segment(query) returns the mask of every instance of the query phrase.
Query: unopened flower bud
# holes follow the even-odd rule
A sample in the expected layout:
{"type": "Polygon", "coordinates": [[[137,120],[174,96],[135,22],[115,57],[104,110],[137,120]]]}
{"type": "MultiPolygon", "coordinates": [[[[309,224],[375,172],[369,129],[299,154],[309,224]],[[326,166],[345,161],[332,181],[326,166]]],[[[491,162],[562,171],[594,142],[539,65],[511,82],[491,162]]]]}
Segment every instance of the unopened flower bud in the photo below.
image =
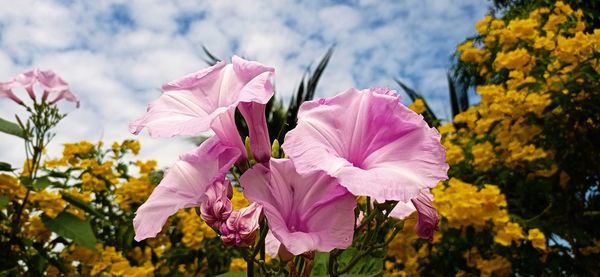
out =
{"type": "Polygon", "coordinates": [[[253,203],[248,206],[239,210],[232,211],[225,224],[221,225],[220,229],[222,242],[226,245],[243,246],[248,246],[253,244],[256,238],[256,234],[259,226],[260,217],[262,213],[262,206],[256,203],[253,203]]]}
{"type": "Polygon", "coordinates": [[[430,192],[421,192],[418,196],[412,199],[411,200],[416,209],[418,213],[418,220],[415,226],[415,230],[418,236],[425,239],[432,240],[434,232],[438,229],[439,217],[436,209],[432,206],[433,197],[430,192]]]}
{"type": "Polygon", "coordinates": [[[276,138],[273,142],[271,152],[272,157],[277,158],[281,157],[280,156],[280,144],[278,140],[276,138]]]}
{"type": "Polygon", "coordinates": [[[222,182],[215,182],[208,188],[205,194],[207,199],[201,204],[200,209],[202,219],[210,226],[214,228],[217,228],[226,222],[232,211],[232,204],[230,200],[231,183],[226,179],[222,182]]]}

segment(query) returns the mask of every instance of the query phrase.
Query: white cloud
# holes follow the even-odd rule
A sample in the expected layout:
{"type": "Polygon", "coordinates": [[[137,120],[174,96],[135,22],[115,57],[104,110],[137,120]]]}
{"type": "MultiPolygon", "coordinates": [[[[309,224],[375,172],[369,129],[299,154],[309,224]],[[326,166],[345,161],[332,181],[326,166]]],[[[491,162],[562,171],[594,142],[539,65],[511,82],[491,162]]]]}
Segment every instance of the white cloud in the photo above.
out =
{"type": "MultiPolygon", "coordinates": [[[[127,123],[142,114],[148,102],[157,97],[161,85],[177,77],[205,67],[201,45],[205,45],[216,55],[227,59],[235,53],[276,67],[276,89],[284,99],[296,90],[300,76],[308,65],[314,65],[330,45],[336,43],[336,52],[319,85],[318,96],[328,96],[351,87],[386,86],[397,88],[392,78],[399,78],[424,93],[440,116],[447,115],[446,69],[449,65],[449,57],[457,43],[474,32],[473,23],[486,12],[485,2],[473,0],[433,1],[336,1],[332,2],[312,1],[210,1],[202,2],[189,0],[169,1],[16,1],[0,0],[0,6],[11,8],[0,9],[0,80],[6,80],[26,68],[37,67],[53,69],[71,84],[72,90],[82,99],[82,107],[77,111],[66,103],[65,108],[72,111],[56,130],[58,134],[48,155],[58,155],[61,143],[85,139],[110,141],[133,137],[127,131],[127,123]]],[[[157,158],[161,166],[168,166],[182,151],[194,147],[182,139],[155,140],[141,134],[142,158],[157,158]]],[[[0,134],[2,141],[0,145],[1,160],[19,164],[22,160],[19,140],[0,134]]],[[[0,99],[0,117],[11,118],[19,108],[4,99],[0,99]]]]}

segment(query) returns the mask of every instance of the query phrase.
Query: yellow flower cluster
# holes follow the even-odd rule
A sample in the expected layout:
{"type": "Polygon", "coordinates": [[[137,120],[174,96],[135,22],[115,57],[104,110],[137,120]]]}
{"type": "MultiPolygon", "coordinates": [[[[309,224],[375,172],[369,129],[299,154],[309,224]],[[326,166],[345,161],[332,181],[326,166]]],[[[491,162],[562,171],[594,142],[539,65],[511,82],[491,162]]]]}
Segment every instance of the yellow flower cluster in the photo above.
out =
{"type": "Polygon", "coordinates": [[[157,163],[153,159],[145,162],[136,160],[135,165],[139,168],[140,174],[139,178],[131,177],[125,182],[117,186],[115,193],[116,196],[115,201],[119,204],[121,208],[127,211],[131,210],[133,206],[140,205],[146,200],[154,189],[154,185],[150,181],[148,174],[156,168],[157,163]]]}
{"type": "Polygon", "coordinates": [[[229,271],[232,272],[246,272],[247,270],[247,265],[246,261],[242,258],[234,258],[232,259],[231,259],[229,271]]]}
{"type": "Polygon", "coordinates": [[[138,154],[141,148],[139,141],[135,140],[124,140],[120,145],[117,141],[112,143],[111,148],[115,158],[118,158],[128,151],[131,151],[134,155],[138,154]]]}
{"type": "Polygon", "coordinates": [[[27,191],[25,187],[20,184],[19,179],[9,175],[5,174],[0,174],[0,195],[6,196],[10,199],[14,199],[16,198],[23,199],[27,191]]]}
{"type": "Polygon", "coordinates": [[[93,266],[90,273],[93,276],[99,275],[104,276],[154,276],[154,266],[148,257],[148,261],[140,266],[131,266],[128,260],[123,256],[121,252],[117,251],[114,247],[108,246],[97,245],[98,254],[93,261],[93,266]]]}
{"type": "MultiPolygon", "coordinates": [[[[494,255],[491,259],[486,259],[481,256],[478,252],[476,248],[474,248],[464,254],[466,260],[468,265],[479,270],[480,272],[480,276],[509,276],[512,272],[512,267],[511,263],[507,259],[503,257],[498,255],[494,255]]],[[[457,274],[463,276],[465,274],[457,274]]]]}
{"type": "Polygon", "coordinates": [[[62,198],[59,192],[51,192],[47,190],[36,192],[32,192],[30,198],[33,204],[37,204],[40,208],[47,216],[51,218],[55,218],[58,214],[64,210],[67,204],[62,198]]]}
{"type": "MultiPolygon", "coordinates": [[[[513,168],[543,159],[551,158],[554,154],[554,150],[541,148],[534,143],[541,131],[530,117],[543,118],[549,111],[554,95],[558,93],[572,95],[574,99],[584,100],[589,95],[582,91],[570,91],[565,89],[566,83],[572,80],[571,76],[576,68],[585,62],[600,73],[600,62],[593,57],[600,52],[600,30],[596,30],[592,33],[584,33],[585,25],[581,10],[574,11],[567,5],[559,1],[551,8],[540,8],[531,12],[527,18],[514,19],[506,23],[500,19],[487,16],[475,25],[485,43],[479,44],[470,39],[457,47],[462,61],[475,64],[481,76],[490,81],[485,85],[478,86],[476,90],[482,97],[481,103],[456,116],[452,122],[459,125],[462,133],[459,137],[478,137],[474,146],[470,140],[445,139],[444,145],[449,149],[448,162],[453,165],[465,159],[458,147],[471,151],[476,169],[484,172],[491,169],[498,159],[508,166],[513,168]],[[497,84],[493,78],[506,80],[497,84]]],[[[556,109],[552,112],[560,114],[560,109],[556,109]]],[[[580,78],[577,82],[585,82],[580,78]]]]}
{"type": "Polygon", "coordinates": [[[179,210],[176,215],[179,219],[179,227],[184,235],[182,239],[183,244],[192,249],[196,250],[201,248],[203,244],[202,243],[205,238],[214,238],[217,236],[216,232],[201,219],[194,209],[179,210]]]}
{"type": "Polygon", "coordinates": [[[441,216],[447,219],[448,227],[453,228],[460,229],[468,226],[472,226],[478,229],[484,229],[490,220],[496,225],[500,225],[509,221],[508,214],[506,210],[506,201],[505,197],[497,186],[491,185],[485,185],[481,190],[475,186],[461,181],[455,178],[451,178],[447,183],[447,187],[442,184],[435,187],[432,191],[434,195],[434,204],[441,216]]]}

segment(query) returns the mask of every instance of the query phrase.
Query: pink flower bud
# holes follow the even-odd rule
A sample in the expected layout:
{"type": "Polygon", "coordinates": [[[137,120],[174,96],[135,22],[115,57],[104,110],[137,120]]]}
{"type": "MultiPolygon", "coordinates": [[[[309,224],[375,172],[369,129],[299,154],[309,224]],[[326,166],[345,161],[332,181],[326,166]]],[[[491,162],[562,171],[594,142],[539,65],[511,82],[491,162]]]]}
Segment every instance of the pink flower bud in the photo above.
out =
{"type": "Polygon", "coordinates": [[[438,230],[439,217],[437,211],[432,205],[433,197],[430,192],[424,192],[422,191],[419,195],[411,200],[416,209],[418,213],[418,220],[415,226],[415,231],[420,237],[425,239],[432,240],[434,232],[438,230]]]}
{"type": "Polygon", "coordinates": [[[253,244],[256,238],[256,234],[259,226],[259,223],[262,212],[262,206],[256,203],[253,203],[248,206],[239,210],[232,211],[225,224],[221,225],[220,229],[222,242],[226,245],[243,246],[248,246],[253,244]]]}
{"type": "Polygon", "coordinates": [[[205,194],[207,199],[201,203],[200,209],[202,218],[210,227],[217,228],[226,222],[232,211],[232,204],[230,200],[231,183],[226,179],[222,182],[218,181],[209,186],[205,194]]]}

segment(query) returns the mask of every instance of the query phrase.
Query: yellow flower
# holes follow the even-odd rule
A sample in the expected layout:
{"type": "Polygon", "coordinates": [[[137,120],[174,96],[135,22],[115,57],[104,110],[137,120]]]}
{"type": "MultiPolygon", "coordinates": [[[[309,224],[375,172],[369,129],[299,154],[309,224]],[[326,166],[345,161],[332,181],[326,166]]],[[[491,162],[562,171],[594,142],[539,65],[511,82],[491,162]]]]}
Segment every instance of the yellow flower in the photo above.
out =
{"type": "Polygon", "coordinates": [[[483,49],[477,48],[468,48],[463,51],[461,57],[460,56],[461,61],[468,62],[479,63],[477,64],[482,63],[487,60],[490,56],[490,53],[483,49]]]}
{"type": "Polygon", "coordinates": [[[231,261],[229,271],[232,272],[246,272],[247,270],[247,264],[245,260],[241,258],[232,258],[231,261]]]}
{"type": "Polygon", "coordinates": [[[250,203],[245,197],[243,193],[238,188],[234,187],[233,190],[233,196],[231,200],[232,202],[232,206],[234,210],[240,209],[245,207],[249,205],[250,203]]]}
{"type": "Polygon", "coordinates": [[[50,192],[45,190],[38,192],[32,192],[30,198],[33,203],[37,204],[40,208],[47,216],[51,218],[55,218],[59,213],[63,211],[66,206],[66,201],[62,200],[62,196],[57,192],[50,192]]]}
{"type": "Polygon", "coordinates": [[[124,142],[123,140],[122,146],[124,149],[128,149],[131,150],[134,155],[136,155],[138,154],[141,147],[139,141],[135,140],[125,140],[124,142]]]}
{"type": "Polygon", "coordinates": [[[493,17],[489,15],[487,15],[481,20],[476,23],[475,27],[478,32],[483,35],[487,34],[489,27],[490,24],[493,19],[493,17]]]}
{"type": "Polygon", "coordinates": [[[494,238],[494,241],[499,244],[505,246],[510,246],[513,241],[517,243],[524,238],[523,232],[520,226],[517,223],[509,222],[507,224],[499,228],[494,238]]]}
{"type": "Polygon", "coordinates": [[[472,154],[474,158],[473,162],[473,166],[477,169],[481,171],[486,171],[492,168],[497,162],[496,158],[496,154],[493,146],[489,141],[485,141],[484,143],[478,144],[473,145],[472,150],[472,154]]]}
{"type": "Polygon", "coordinates": [[[502,52],[498,53],[494,62],[494,68],[498,70],[504,69],[504,68],[512,70],[520,70],[525,71],[525,66],[529,65],[533,62],[533,58],[529,54],[526,49],[522,48],[517,49],[509,52],[502,52]]]}
{"type": "Polygon", "coordinates": [[[412,103],[407,107],[416,113],[421,114],[425,112],[425,105],[424,101],[420,98],[418,99],[417,99],[412,103]]]}
{"type": "Polygon", "coordinates": [[[443,144],[446,150],[446,160],[450,165],[454,165],[459,163],[464,160],[464,156],[462,148],[448,141],[444,141],[444,143],[443,144]]]}
{"type": "Polygon", "coordinates": [[[181,210],[177,213],[177,217],[180,219],[178,227],[181,229],[184,235],[182,239],[182,243],[188,247],[194,249],[199,249],[203,246],[203,242],[204,238],[216,238],[216,233],[203,221],[201,219],[194,209],[189,209],[187,210],[181,210]]]}
{"type": "Polygon", "coordinates": [[[544,233],[539,230],[539,229],[535,228],[529,230],[527,239],[532,242],[533,247],[537,249],[542,251],[546,251],[546,239],[544,233]]]}
{"type": "Polygon", "coordinates": [[[511,31],[515,36],[522,40],[533,39],[537,36],[538,32],[537,31],[538,23],[533,19],[516,19],[511,21],[507,27],[507,29],[511,31]]]}
{"type": "Polygon", "coordinates": [[[145,162],[139,160],[135,162],[135,165],[140,169],[140,173],[143,174],[147,174],[154,170],[156,168],[157,164],[158,163],[154,160],[148,160],[145,162]]]}
{"type": "Polygon", "coordinates": [[[0,195],[7,195],[10,199],[17,198],[24,198],[27,191],[25,187],[21,185],[20,180],[12,176],[2,173],[0,176],[0,195]]]}

